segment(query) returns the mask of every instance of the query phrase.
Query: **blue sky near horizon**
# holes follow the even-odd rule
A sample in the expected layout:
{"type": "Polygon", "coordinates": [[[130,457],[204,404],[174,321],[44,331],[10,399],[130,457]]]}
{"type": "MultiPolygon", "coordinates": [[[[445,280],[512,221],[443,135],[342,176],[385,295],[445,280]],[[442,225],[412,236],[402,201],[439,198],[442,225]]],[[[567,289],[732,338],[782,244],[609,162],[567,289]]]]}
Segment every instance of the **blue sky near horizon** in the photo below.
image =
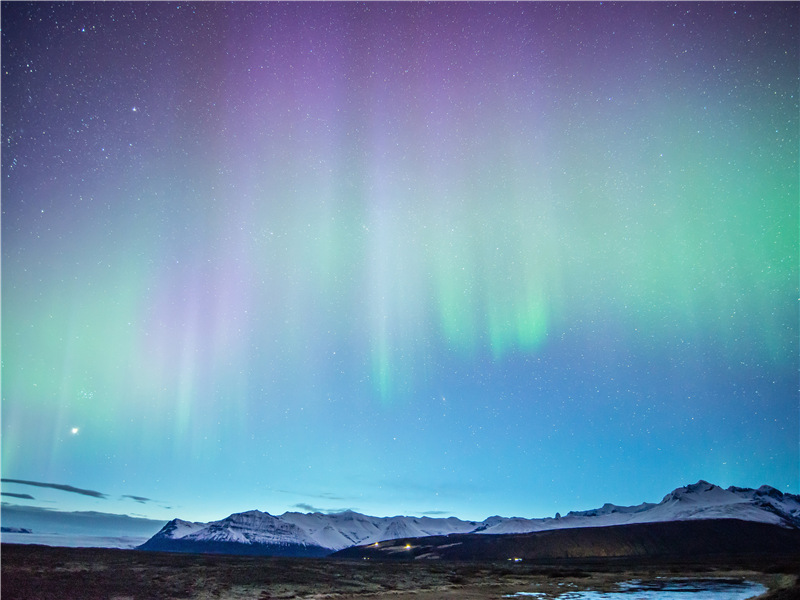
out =
{"type": "Polygon", "coordinates": [[[800,425],[798,327],[798,14],[795,3],[109,3],[2,3],[2,467],[4,500],[22,505],[207,521],[245,510],[356,510],[373,515],[544,516],[603,505],[656,502],[675,487],[698,481],[800,492],[800,425]]]}

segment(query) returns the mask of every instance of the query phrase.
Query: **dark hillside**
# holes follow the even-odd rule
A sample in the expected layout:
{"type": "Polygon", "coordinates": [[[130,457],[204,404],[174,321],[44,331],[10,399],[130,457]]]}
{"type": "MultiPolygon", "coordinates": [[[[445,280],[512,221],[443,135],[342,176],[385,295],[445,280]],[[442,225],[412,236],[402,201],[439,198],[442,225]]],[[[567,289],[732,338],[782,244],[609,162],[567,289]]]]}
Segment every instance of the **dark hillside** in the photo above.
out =
{"type": "Polygon", "coordinates": [[[683,557],[704,558],[744,558],[749,556],[800,557],[800,530],[783,528],[775,525],[727,519],[638,524],[604,527],[551,530],[525,534],[491,535],[470,534],[387,541],[376,545],[349,548],[336,553],[332,557],[383,560],[438,559],[452,561],[488,561],[513,559],[538,560],[610,558],[645,558],[678,559],[683,557]]]}

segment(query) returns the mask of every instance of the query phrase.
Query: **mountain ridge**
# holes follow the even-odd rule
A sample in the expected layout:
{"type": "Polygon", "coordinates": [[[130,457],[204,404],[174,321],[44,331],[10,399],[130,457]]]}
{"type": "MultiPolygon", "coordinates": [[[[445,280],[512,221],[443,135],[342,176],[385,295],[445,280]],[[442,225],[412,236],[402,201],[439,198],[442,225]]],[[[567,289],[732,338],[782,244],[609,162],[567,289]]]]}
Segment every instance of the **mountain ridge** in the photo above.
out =
{"type": "Polygon", "coordinates": [[[522,534],[554,530],[680,521],[730,519],[774,525],[789,529],[800,529],[800,495],[785,494],[767,485],[755,489],[731,486],[726,489],[701,480],[694,484],[677,488],[664,496],[660,503],[643,503],[633,506],[619,506],[608,503],[599,508],[583,511],[572,511],[561,517],[532,518],[490,516],[482,521],[464,521],[455,517],[442,518],[397,516],[391,517],[374,517],[351,511],[335,513],[308,513],[286,512],[279,516],[256,510],[235,513],[223,519],[206,523],[195,523],[174,518],[138,549],[154,551],[312,556],[322,556],[351,547],[369,545],[391,540],[462,534],[495,535],[522,534]]]}

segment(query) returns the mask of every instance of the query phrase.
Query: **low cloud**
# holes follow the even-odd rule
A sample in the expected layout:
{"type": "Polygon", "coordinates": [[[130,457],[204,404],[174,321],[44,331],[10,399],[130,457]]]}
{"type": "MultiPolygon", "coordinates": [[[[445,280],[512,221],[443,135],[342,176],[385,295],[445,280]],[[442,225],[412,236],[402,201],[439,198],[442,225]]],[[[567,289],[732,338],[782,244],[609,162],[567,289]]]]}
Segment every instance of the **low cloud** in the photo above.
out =
{"type": "Polygon", "coordinates": [[[344,512],[348,510],[354,511],[358,511],[354,508],[339,508],[335,509],[316,507],[312,505],[305,503],[298,503],[293,505],[293,507],[307,512],[318,513],[330,514],[344,512]]]}
{"type": "Polygon", "coordinates": [[[150,502],[153,500],[148,498],[139,496],[131,495],[123,495],[122,498],[128,498],[140,503],[145,503],[150,502]]]}
{"type": "Polygon", "coordinates": [[[68,485],[22,480],[2,478],[0,482],[5,483],[12,483],[54,489],[102,499],[109,497],[105,494],[97,491],[78,488],[68,485]]]}
{"type": "Polygon", "coordinates": [[[23,494],[8,492],[0,492],[0,495],[12,497],[22,499],[34,500],[35,498],[32,496],[28,494],[23,494]]]}
{"type": "Polygon", "coordinates": [[[141,542],[156,533],[167,521],[161,520],[133,517],[126,515],[93,511],[62,511],[45,507],[25,506],[2,502],[2,512],[3,526],[31,529],[35,534],[56,534],[73,538],[77,536],[92,536],[111,537],[130,536],[144,538],[141,542]]]}
{"type": "Polygon", "coordinates": [[[422,515],[427,516],[435,517],[446,516],[451,516],[451,514],[445,511],[435,510],[431,511],[426,511],[421,513],[422,515]]]}

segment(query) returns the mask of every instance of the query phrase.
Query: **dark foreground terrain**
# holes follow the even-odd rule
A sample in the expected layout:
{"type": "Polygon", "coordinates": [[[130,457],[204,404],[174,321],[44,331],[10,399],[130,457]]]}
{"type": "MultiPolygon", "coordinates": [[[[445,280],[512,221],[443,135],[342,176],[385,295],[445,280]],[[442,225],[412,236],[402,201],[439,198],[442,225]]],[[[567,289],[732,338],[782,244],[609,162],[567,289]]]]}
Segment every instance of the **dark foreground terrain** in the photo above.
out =
{"type": "Polygon", "coordinates": [[[800,600],[797,576],[800,572],[800,557],[780,558],[767,556],[721,560],[643,560],[620,559],[568,560],[535,563],[530,561],[466,562],[425,561],[384,561],[176,554],[111,549],[63,548],[3,544],[2,549],[2,600],[29,599],[225,599],[364,599],[429,600],[440,599],[487,600],[522,591],[535,591],[547,594],[585,589],[608,590],[617,582],[633,579],[653,580],[659,577],[684,577],[744,579],[761,582],[770,589],[770,600],[800,600]]]}

